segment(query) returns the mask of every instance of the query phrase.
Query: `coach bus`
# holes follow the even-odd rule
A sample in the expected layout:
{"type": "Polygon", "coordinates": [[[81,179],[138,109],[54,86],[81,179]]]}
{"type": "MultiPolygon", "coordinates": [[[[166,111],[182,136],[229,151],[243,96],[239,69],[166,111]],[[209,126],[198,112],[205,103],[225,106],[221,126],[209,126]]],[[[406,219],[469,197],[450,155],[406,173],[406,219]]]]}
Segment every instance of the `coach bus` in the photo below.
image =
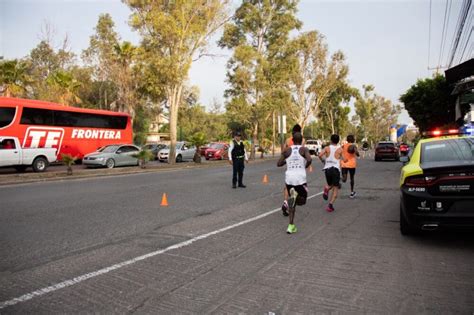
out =
{"type": "Polygon", "coordinates": [[[56,148],[57,156],[61,160],[61,154],[70,154],[80,159],[86,154],[96,151],[100,147],[111,144],[132,143],[132,133],[131,118],[128,114],[117,112],[68,107],[48,102],[15,98],[0,97],[0,136],[7,136],[18,137],[23,148],[56,148]]]}

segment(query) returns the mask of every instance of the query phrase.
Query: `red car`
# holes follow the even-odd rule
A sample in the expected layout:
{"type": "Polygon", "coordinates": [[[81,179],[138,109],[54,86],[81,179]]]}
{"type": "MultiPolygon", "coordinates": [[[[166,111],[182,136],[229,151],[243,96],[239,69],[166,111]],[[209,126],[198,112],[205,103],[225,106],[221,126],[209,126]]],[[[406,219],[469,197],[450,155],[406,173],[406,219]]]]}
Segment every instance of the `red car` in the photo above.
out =
{"type": "Polygon", "coordinates": [[[206,160],[213,159],[223,160],[224,159],[228,159],[228,154],[229,144],[225,143],[211,143],[205,152],[205,156],[206,160]]]}
{"type": "Polygon", "coordinates": [[[399,148],[401,156],[402,155],[408,155],[410,148],[407,144],[401,143],[403,144],[400,144],[399,148]]]}

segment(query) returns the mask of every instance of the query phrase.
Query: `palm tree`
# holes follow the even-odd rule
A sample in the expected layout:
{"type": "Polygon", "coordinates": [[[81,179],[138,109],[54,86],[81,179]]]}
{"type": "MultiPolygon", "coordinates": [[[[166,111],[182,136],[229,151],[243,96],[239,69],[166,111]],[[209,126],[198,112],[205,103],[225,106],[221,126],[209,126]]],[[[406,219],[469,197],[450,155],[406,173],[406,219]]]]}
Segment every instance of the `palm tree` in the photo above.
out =
{"type": "Polygon", "coordinates": [[[208,142],[206,138],[206,135],[202,132],[196,132],[189,140],[189,142],[195,146],[196,146],[196,151],[193,160],[196,163],[201,163],[200,147],[204,145],[208,142]]]}
{"type": "Polygon", "coordinates": [[[133,155],[133,157],[137,158],[139,161],[140,166],[142,169],[146,168],[146,163],[152,159],[154,158],[154,157],[153,153],[149,150],[142,150],[136,154],[133,155]]]}
{"type": "Polygon", "coordinates": [[[26,89],[30,81],[27,71],[28,71],[28,66],[26,62],[20,60],[14,59],[16,60],[9,60],[0,62],[0,95],[8,97],[21,97],[26,93],[26,89]]]}
{"type": "Polygon", "coordinates": [[[48,84],[58,89],[57,102],[64,105],[68,106],[82,102],[78,95],[79,91],[77,90],[80,88],[81,84],[74,78],[70,72],[59,70],[50,75],[47,80],[48,84]]]}

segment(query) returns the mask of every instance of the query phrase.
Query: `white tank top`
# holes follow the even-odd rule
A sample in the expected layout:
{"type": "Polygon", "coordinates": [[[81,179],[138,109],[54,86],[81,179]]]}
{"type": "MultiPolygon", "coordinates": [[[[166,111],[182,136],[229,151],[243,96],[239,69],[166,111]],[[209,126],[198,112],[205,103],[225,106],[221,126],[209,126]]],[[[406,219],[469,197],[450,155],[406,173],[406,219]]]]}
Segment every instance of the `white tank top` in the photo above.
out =
{"type": "Polygon", "coordinates": [[[330,145],[329,148],[330,148],[330,152],[329,157],[326,158],[325,163],[324,169],[328,169],[329,168],[334,167],[340,170],[340,160],[335,158],[335,153],[340,147],[341,146],[330,145]]]}
{"type": "Polygon", "coordinates": [[[290,147],[292,151],[290,155],[286,160],[287,169],[285,175],[285,180],[286,184],[294,186],[302,185],[306,183],[306,172],[305,168],[306,164],[306,160],[299,152],[301,145],[294,145],[290,147]]]}

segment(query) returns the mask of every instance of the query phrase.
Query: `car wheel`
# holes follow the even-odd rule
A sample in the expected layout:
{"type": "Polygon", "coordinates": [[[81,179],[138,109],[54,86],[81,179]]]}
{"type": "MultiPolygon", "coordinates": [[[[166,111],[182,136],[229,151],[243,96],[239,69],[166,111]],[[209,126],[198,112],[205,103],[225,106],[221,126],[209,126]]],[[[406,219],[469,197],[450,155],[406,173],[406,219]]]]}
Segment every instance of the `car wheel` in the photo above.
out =
{"type": "Polygon", "coordinates": [[[209,160],[209,158],[207,157],[204,159],[209,160]]]}
{"type": "Polygon", "coordinates": [[[48,161],[46,159],[42,157],[39,157],[34,160],[32,165],[34,172],[43,172],[47,169],[48,165],[48,161]]]}
{"type": "Polygon", "coordinates": [[[110,169],[114,168],[115,167],[115,163],[114,159],[110,158],[106,161],[106,167],[110,169]]]}
{"type": "Polygon", "coordinates": [[[179,154],[176,158],[176,162],[178,163],[182,162],[182,156],[180,155],[179,154]]]}
{"type": "Polygon", "coordinates": [[[408,222],[403,214],[402,210],[402,206],[400,204],[400,231],[402,235],[407,235],[405,236],[417,234],[415,233],[418,231],[408,222]]]}
{"type": "Polygon", "coordinates": [[[379,161],[379,158],[375,157],[374,159],[376,162],[379,161]]]}

